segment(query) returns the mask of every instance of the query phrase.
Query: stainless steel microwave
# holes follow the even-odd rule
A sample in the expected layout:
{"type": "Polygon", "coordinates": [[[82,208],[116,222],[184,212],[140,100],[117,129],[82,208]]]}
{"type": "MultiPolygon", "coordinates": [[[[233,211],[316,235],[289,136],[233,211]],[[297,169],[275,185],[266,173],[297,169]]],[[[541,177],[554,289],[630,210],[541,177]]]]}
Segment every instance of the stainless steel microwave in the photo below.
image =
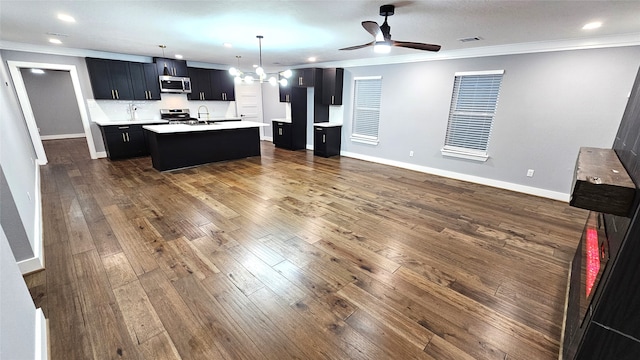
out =
{"type": "Polygon", "coordinates": [[[161,92],[172,93],[191,93],[191,83],[190,78],[186,77],[165,76],[159,76],[160,88],[161,92]]]}

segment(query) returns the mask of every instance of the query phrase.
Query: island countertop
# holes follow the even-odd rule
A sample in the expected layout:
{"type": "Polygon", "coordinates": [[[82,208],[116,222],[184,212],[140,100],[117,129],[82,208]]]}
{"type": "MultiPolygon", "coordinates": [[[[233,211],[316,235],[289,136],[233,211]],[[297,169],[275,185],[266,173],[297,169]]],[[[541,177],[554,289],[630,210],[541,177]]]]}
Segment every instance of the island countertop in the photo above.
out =
{"type": "Polygon", "coordinates": [[[158,134],[185,133],[192,132],[213,131],[235,129],[239,129],[270,126],[261,122],[245,121],[223,121],[221,122],[216,122],[208,124],[197,124],[193,125],[183,124],[171,124],[149,125],[142,126],[144,127],[142,128],[158,134]]]}

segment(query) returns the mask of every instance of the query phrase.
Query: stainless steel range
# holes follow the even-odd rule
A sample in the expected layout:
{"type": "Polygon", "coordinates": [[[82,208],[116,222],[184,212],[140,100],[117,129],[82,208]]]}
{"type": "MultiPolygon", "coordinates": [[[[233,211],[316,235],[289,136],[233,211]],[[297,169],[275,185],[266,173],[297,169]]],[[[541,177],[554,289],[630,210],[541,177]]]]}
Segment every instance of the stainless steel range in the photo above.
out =
{"type": "Polygon", "coordinates": [[[192,125],[200,123],[198,119],[191,117],[189,109],[160,109],[161,117],[162,120],[168,120],[170,124],[187,124],[192,125]]]}

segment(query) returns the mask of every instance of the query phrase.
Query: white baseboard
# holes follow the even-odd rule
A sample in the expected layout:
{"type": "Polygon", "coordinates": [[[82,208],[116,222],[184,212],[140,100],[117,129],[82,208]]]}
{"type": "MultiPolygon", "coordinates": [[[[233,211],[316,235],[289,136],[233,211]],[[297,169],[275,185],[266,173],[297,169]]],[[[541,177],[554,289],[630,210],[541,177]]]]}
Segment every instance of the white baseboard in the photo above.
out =
{"type": "Polygon", "coordinates": [[[34,272],[39,271],[44,269],[44,264],[43,260],[39,257],[34,257],[27,259],[17,262],[17,263],[22,275],[25,275],[34,272]]]}
{"type": "Polygon", "coordinates": [[[42,230],[43,226],[41,194],[41,180],[40,165],[36,163],[35,166],[35,186],[33,191],[34,197],[34,221],[33,236],[34,240],[33,249],[34,257],[27,259],[18,262],[18,266],[22,274],[26,274],[44,269],[44,253],[43,232],[42,230]]]}
{"type": "Polygon", "coordinates": [[[45,360],[49,359],[49,352],[48,323],[41,308],[37,308],[35,315],[35,332],[36,336],[35,343],[35,360],[45,360]]]}
{"type": "Polygon", "coordinates": [[[560,201],[565,202],[569,202],[570,198],[570,194],[559,192],[528,186],[471,175],[407,163],[365,155],[349,152],[341,151],[339,155],[377,163],[403,168],[420,172],[459,180],[513,191],[560,201]]]}
{"type": "Polygon", "coordinates": [[[75,134],[69,134],[49,135],[42,135],[40,136],[41,140],[55,140],[62,139],[81,138],[85,138],[87,134],[83,133],[79,133],[75,134]]]}
{"type": "Polygon", "coordinates": [[[273,142],[273,137],[271,136],[263,136],[261,139],[261,140],[273,142]]]}
{"type": "Polygon", "coordinates": [[[107,156],[106,151],[102,151],[100,152],[96,152],[96,157],[99,158],[106,158],[107,156]]]}

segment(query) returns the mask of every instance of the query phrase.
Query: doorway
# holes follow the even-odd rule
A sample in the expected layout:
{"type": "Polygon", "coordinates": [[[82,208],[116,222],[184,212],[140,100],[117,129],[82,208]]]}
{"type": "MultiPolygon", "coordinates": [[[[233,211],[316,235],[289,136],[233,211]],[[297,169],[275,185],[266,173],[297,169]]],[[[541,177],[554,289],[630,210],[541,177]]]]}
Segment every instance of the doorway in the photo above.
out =
{"type": "Polygon", "coordinates": [[[36,154],[38,165],[44,165],[48,162],[34,113],[34,108],[26,88],[22,73],[22,69],[35,69],[64,71],[70,74],[73,92],[82,125],[82,132],[87,142],[91,159],[97,159],[97,157],[90,126],[88,114],[82,94],[77,69],[75,65],[68,65],[11,61],[7,61],[17,95],[36,154]]]}

